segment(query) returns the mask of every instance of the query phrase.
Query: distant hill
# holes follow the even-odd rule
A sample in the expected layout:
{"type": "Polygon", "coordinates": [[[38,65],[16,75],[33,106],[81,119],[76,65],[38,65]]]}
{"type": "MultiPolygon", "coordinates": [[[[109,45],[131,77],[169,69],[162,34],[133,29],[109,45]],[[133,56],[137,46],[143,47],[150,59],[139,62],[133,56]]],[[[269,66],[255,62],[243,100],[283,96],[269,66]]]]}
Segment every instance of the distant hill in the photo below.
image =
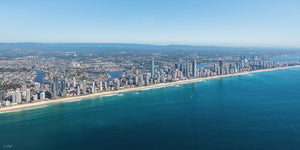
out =
{"type": "Polygon", "coordinates": [[[141,50],[139,51],[148,50],[164,50],[168,51],[171,50],[194,51],[225,51],[229,50],[234,51],[263,50],[283,50],[279,48],[268,48],[246,47],[228,47],[206,46],[202,46],[180,45],[161,45],[139,44],[134,44],[128,43],[130,44],[122,43],[0,43],[0,50],[23,49],[29,49],[45,51],[77,51],[77,52],[89,50],[89,51],[94,50],[92,51],[107,50],[117,51],[124,50],[141,50]]]}

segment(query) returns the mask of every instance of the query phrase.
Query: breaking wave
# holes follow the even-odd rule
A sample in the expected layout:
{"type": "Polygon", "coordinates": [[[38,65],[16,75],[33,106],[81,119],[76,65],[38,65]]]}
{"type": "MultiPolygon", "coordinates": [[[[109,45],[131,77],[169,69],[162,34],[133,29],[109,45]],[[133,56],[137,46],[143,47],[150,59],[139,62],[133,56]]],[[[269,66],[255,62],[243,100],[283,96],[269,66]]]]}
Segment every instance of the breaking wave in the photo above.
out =
{"type": "Polygon", "coordinates": [[[17,112],[25,110],[31,110],[35,109],[44,108],[48,106],[46,105],[42,105],[40,106],[31,107],[27,108],[24,108],[16,110],[7,111],[3,112],[0,112],[0,114],[5,113],[17,112]]]}

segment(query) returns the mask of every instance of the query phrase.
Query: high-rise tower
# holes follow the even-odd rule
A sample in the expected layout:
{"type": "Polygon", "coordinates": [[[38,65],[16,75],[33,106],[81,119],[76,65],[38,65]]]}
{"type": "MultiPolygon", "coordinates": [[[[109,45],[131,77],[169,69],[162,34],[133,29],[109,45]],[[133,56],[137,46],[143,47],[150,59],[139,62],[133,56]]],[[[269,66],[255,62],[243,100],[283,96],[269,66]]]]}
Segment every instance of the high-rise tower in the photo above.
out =
{"type": "Polygon", "coordinates": [[[223,75],[224,69],[223,71],[223,66],[224,62],[223,61],[219,61],[220,71],[220,75],[223,75]]]}
{"type": "Polygon", "coordinates": [[[192,67],[193,76],[196,77],[197,73],[196,74],[197,70],[197,66],[196,59],[194,59],[192,67]]]}
{"type": "Polygon", "coordinates": [[[155,67],[154,62],[154,58],[152,56],[151,63],[151,79],[154,80],[154,73],[155,67]]]}
{"type": "Polygon", "coordinates": [[[0,92],[0,103],[5,100],[5,92],[6,91],[2,90],[0,92]]]}
{"type": "Polygon", "coordinates": [[[31,99],[31,94],[30,96],[31,92],[30,94],[30,89],[27,89],[26,92],[26,102],[29,103],[31,99]]]}
{"type": "Polygon", "coordinates": [[[72,82],[74,88],[75,86],[76,88],[76,79],[77,78],[73,77],[73,84],[72,82]]]}
{"type": "Polygon", "coordinates": [[[52,98],[57,96],[57,91],[56,90],[57,86],[55,82],[52,82],[51,89],[51,96],[52,98]]]}
{"type": "Polygon", "coordinates": [[[189,67],[190,69],[189,65],[189,61],[187,61],[186,66],[185,76],[188,77],[189,77],[189,71],[190,73],[189,67]]]}
{"type": "Polygon", "coordinates": [[[85,79],[83,82],[83,88],[82,88],[84,96],[86,93],[87,95],[86,87],[87,89],[86,85],[87,86],[85,79]]]}
{"type": "Polygon", "coordinates": [[[65,79],[61,79],[61,87],[60,85],[61,89],[60,88],[61,92],[60,90],[61,94],[62,95],[66,95],[66,80],[65,79]]]}

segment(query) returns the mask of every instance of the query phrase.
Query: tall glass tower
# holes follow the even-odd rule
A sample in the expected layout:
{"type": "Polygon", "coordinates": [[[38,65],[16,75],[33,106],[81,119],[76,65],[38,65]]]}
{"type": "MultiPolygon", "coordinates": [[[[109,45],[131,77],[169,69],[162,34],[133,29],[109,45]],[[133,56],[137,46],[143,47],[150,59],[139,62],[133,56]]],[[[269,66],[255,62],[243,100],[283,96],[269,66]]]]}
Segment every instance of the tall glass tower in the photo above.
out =
{"type": "Polygon", "coordinates": [[[224,62],[223,61],[219,61],[220,70],[220,74],[223,75],[224,70],[223,72],[223,66],[224,62]]]}
{"type": "Polygon", "coordinates": [[[154,73],[155,67],[154,62],[154,58],[152,58],[151,61],[151,79],[154,80],[154,73]]]}
{"type": "Polygon", "coordinates": [[[197,66],[196,59],[194,59],[192,67],[193,76],[196,77],[197,73],[197,66]]]}

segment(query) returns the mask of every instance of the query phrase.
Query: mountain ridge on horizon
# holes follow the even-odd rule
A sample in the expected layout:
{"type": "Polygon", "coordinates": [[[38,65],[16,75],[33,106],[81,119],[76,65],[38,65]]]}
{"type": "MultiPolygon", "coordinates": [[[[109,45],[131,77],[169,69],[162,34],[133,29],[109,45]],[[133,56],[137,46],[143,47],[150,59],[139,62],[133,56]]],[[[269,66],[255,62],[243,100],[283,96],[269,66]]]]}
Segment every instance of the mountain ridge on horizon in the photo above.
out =
{"type": "Polygon", "coordinates": [[[273,50],[300,50],[297,48],[291,48],[269,47],[238,47],[220,46],[198,45],[200,46],[192,45],[188,45],[186,44],[182,45],[178,44],[162,45],[147,44],[129,43],[50,43],[28,42],[24,42],[8,43],[0,42],[0,51],[4,51],[16,49],[32,50],[45,51],[60,51],[64,52],[71,51],[75,51],[79,52],[82,51],[104,51],[108,50],[115,51],[136,51],[134,50],[145,51],[151,50],[158,51],[172,51],[176,50],[189,51],[243,51],[250,51],[273,50]]]}
{"type": "MultiPolygon", "coordinates": [[[[101,46],[143,46],[162,47],[208,47],[213,48],[211,47],[218,48],[279,48],[277,49],[284,48],[285,47],[277,46],[228,46],[206,45],[202,45],[184,44],[153,44],[135,43],[117,43],[119,42],[113,43],[114,42],[110,43],[103,42],[105,43],[98,42],[100,43],[94,42],[89,43],[83,42],[84,43],[76,42],[0,42],[0,45],[5,44],[10,44],[17,45],[24,44],[28,45],[30,44],[34,44],[39,45],[37,44],[44,45],[82,45],[101,46]]],[[[296,49],[296,47],[294,48],[287,48],[290,49],[296,49]]]]}

